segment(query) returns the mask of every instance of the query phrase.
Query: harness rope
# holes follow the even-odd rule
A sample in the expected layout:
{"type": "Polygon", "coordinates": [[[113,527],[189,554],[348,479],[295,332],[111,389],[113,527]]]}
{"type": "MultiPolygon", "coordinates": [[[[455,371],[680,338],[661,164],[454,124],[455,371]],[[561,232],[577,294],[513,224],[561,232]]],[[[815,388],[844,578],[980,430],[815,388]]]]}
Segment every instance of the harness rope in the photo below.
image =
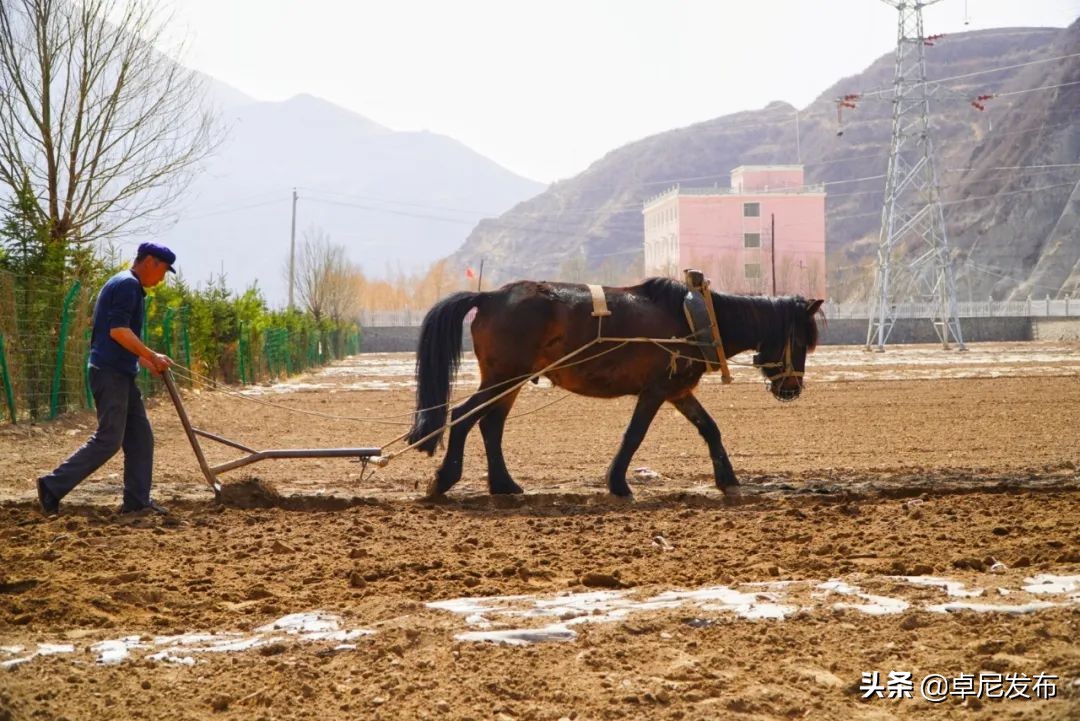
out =
{"type": "MultiPolygon", "coordinates": [[[[693,363],[707,363],[703,358],[688,355],[666,346],[670,344],[697,346],[703,345],[688,338],[606,337],[602,335],[602,316],[598,321],[598,333],[597,337],[538,371],[502,381],[481,390],[488,391],[512,383],[514,384],[459,418],[450,421],[442,427],[404,448],[384,457],[388,460],[419,445],[432,437],[445,431],[520,388],[532,380],[557,370],[561,370],[585,363],[622,348],[631,343],[651,343],[670,355],[670,373],[676,372],[679,359],[693,363]],[[563,363],[598,343],[615,343],[612,347],[570,363],[563,363]]],[[[389,416],[373,417],[360,417],[331,414],[270,402],[233,389],[180,364],[174,364],[172,368],[181,378],[256,404],[281,410],[326,419],[393,425],[412,425],[412,421],[395,421],[390,419],[411,416],[418,412],[450,407],[457,401],[451,400],[431,407],[389,416]]],[[[760,368],[785,367],[780,372],[767,377],[769,381],[787,377],[802,377],[804,373],[793,370],[790,360],[790,339],[785,347],[784,362],[752,363],[729,361],[733,365],[760,368]]],[[[553,402],[511,417],[517,417],[538,411],[564,399],[572,394],[568,393],[553,402]]],[[[406,432],[378,447],[383,451],[407,436],[406,432]]],[[[466,394],[470,397],[478,391],[466,394]]]]}
{"type": "MultiPolygon", "coordinates": [[[[639,337],[621,338],[603,337],[602,332],[603,315],[597,314],[597,337],[544,368],[529,375],[512,387],[487,400],[459,417],[451,420],[448,413],[448,421],[441,427],[399,450],[381,457],[381,464],[385,465],[394,458],[453,428],[453,426],[467,419],[513,392],[517,391],[526,383],[550,372],[586,362],[619,349],[631,343],[650,343],[669,353],[671,359],[669,374],[676,372],[677,358],[709,364],[704,357],[700,358],[685,355],[666,347],[664,343],[672,343],[699,346],[706,345],[699,342],[689,340],[689,337],[664,339],[639,337]],[[584,360],[563,366],[559,365],[596,344],[604,342],[618,344],[584,360]]],[[[775,379],[804,375],[796,370],[791,363],[791,337],[785,343],[784,362],[754,363],[750,365],[761,368],[784,366],[782,371],[769,377],[770,382],[775,379]]],[[[379,450],[384,450],[409,434],[406,433],[383,446],[379,450]]],[[[726,358],[721,344],[719,351],[720,358],[725,358],[725,372],[726,370],[726,358]]]]}
{"type": "MultiPolygon", "coordinates": [[[[710,346],[718,350],[723,384],[731,383],[731,378],[712,304],[706,303],[711,323],[712,344],[690,339],[696,337],[696,332],[683,337],[661,338],[632,337],[622,338],[603,336],[602,326],[604,317],[610,315],[601,289],[590,285],[597,321],[597,337],[537,371],[508,379],[469,394],[469,398],[482,391],[488,392],[505,385],[514,384],[455,419],[451,419],[452,413],[447,414],[448,420],[444,425],[405,447],[372,460],[377,466],[385,466],[394,458],[445,432],[521,388],[527,383],[551,372],[568,368],[591,361],[622,348],[631,343],[649,343],[670,354],[669,375],[678,372],[678,360],[705,364],[707,370],[713,370],[713,364],[706,360],[704,350],[701,357],[690,356],[668,347],[669,344],[703,347],[710,346]],[[598,343],[611,343],[616,344],[584,359],[566,362],[598,343]],[[598,298],[596,290],[601,290],[598,298]]],[[[336,415],[292,407],[263,400],[230,388],[179,364],[174,364],[173,368],[181,371],[181,377],[193,383],[199,383],[233,396],[265,406],[324,419],[411,426],[413,422],[389,420],[407,416],[412,417],[421,412],[445,408],[449,410],[455,400],[403,414],[368,418],[336,415]]],[[[783,361],[764,363],[743,363],[732,361],[732,364],[761,368],[782,367],[781,371],[766,377],[771,382],[789,377],[801,377],[805,374],[794,369],[791,359],[792,340],[789,335],[785,345],[783,361]]],[[[566,394],[542,406],[510,417],[518,417],[541,410],[563,400],[571,394],[566,394]]],[[[410,435],[406,432],[379,446],[381,453],[410,435]]]]}

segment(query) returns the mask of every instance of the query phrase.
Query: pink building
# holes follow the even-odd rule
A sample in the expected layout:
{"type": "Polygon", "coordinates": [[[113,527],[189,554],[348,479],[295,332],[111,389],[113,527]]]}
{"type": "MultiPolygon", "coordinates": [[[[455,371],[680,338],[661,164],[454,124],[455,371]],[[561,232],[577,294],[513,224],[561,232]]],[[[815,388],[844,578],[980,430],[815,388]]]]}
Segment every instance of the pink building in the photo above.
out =
{"type": "Polygon", "coordinates": [[[682,279],[683,268],[698,268],[711,280],[713,290],[733,293],[774,294],[798,294],[814,298],[826,298],[825,247],[825,187],[805,185],[802,165],[772,165],[764,166],[740,166],[731,172],[731,188],[684,188],[676,186],[643,203],[645,276],[661,275],[682,279]]]}

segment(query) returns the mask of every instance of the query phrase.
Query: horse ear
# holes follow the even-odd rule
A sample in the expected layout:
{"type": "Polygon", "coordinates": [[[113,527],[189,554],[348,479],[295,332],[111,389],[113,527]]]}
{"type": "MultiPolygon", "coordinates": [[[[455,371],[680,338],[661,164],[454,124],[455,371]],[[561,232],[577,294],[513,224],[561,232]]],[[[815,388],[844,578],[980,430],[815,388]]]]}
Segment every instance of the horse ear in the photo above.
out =
{"type": "Polygon", "coordinates": [[[807,315],[812,316],[817,313],[824,301],[820,299],[813,299],[808,301],[807,310],[807,315]]]}

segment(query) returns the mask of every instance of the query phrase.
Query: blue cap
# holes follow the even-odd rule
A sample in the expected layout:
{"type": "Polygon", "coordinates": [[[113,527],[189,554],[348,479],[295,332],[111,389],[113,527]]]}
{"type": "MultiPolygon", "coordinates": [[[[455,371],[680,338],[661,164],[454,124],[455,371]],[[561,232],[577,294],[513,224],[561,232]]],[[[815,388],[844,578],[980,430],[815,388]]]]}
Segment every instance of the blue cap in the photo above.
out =
{"type": "Polygon", "coordinates": [[[172,267],[176,260],[176,254],[165,246],[148,242],[144,242],[139,245],[137,253],[137,258],[148,256],[153,257],[165,263],[169,266],[168,271],[175,273],[175,269],[172,267]]]}

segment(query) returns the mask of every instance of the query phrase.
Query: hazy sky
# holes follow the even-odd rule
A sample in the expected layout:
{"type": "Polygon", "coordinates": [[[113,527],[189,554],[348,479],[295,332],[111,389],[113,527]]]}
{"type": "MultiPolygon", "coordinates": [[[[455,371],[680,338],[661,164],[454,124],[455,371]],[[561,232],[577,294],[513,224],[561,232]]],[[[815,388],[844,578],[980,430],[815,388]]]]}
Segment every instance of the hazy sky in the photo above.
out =
{"type": "MultiPolygon", "coordinates": [[[[895,47],[897,11],[880,0],[554,0],[527,2],[498,0],[164,0],[176,15],[171,28],[189,41],[186,63],[260,100],[282,100],[302,92],[320,96],[396,130],[427,130],[451,136],[517,173],[544,182],[571,177],[613,148],[655,133],[782,99],[802,108],[836,80],[855,73],[895,47]]],[[[944,0],[924,11],[927,34],[1011,26],[1068,26],[1080,13],[1080,0],[944,0]]]]}

